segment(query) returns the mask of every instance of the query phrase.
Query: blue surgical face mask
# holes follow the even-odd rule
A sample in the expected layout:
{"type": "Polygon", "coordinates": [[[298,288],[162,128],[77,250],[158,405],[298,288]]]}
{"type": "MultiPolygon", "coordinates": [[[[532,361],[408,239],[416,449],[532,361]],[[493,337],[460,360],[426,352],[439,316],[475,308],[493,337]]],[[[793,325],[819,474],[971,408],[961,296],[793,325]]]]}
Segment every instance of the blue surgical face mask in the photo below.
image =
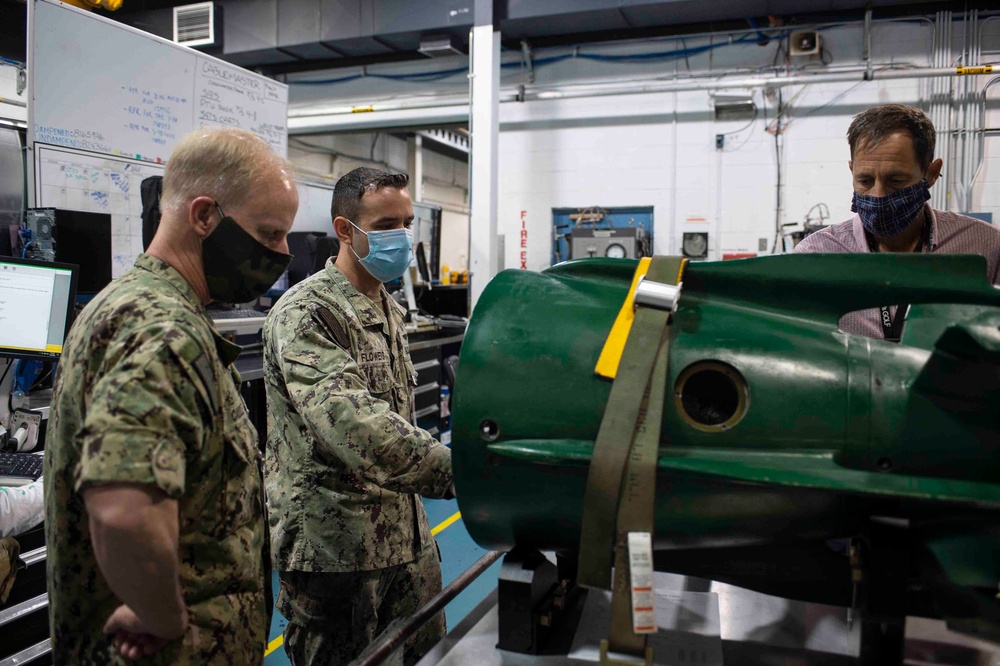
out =
{"type": "Polygon", "coordinates": [[[929,192],[929,184],[925,179],[915,184],[883,197],[862,195],[855,192],[851,210],[858,213],[866,231],[878,238],[889,238],[899,235],[913,222],[931,196],[929,192]]]}
{"type": "Polygon", "coordinates": [[[351,249],[363,267],[376,279],[383,283],[401,277],[410,264],[412,251],[412,230],[407,228],[379,231],[365,232],[352,222],[352,226],[367,237],[369,249],[368,254],[363,258],[358,256],[352,245],[351,249]]]}

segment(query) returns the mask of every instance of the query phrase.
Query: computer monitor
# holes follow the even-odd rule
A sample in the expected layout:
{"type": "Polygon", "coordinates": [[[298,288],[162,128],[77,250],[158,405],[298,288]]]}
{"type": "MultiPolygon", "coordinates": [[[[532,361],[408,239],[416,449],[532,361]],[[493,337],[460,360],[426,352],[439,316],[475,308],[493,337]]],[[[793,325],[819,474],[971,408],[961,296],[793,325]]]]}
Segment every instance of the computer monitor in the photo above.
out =
{"type": "Polygon", "coordinates": [[[290,232],[287,236],[287,242],[289,249],[289,253],[294,256],[288,268],[288,287],[293,286],[312,274],[316,258],[317,239],[327,235],[323,232],[290,232]]]}
{"type": "Polygon", "coordinates": [[[73,318],[79,268],[75,265],[0,257],[0,356],[57,361],[73,318]]]}
{"type": "Polygon", "coordinates": [[[31,232],[31,242],[24,248],[28,259],[78,265],[78,294],[96,294],[111,282],[113,257],[112,248],[112,218],[110,214],[51,208],[33,208],[28,210],[25,219],[26,228],[31,232]]]}
{"type": "Polygon", "coordinates": [[[112,281],[112,219],[110,214],[67,210],[56,210],[56,223],[55,236],[57,241],[55,255],[55,262],[79,266],[78,277],[78,294],[97,294],[112,281]]]}

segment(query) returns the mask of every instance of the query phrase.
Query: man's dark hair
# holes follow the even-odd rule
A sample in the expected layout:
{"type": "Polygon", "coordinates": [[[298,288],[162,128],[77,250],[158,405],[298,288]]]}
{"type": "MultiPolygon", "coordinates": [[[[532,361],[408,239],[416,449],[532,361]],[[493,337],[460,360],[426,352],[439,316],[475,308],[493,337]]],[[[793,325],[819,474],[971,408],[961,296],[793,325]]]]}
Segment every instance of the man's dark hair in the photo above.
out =
{"type": "Polygon", "coordinates": [[[332,220],[339,216],[344,217],[354,222],[362,197],[366,191],[374,191],[384,188],[391,188],[400,190],[408,186],[409,176],[404,173],[393,174],[377,169],[366,167],[359,167],[342,176],[337,182],[334,189],[331,208],[332,220]]]}
{"type": "Polygon", "coordinates": [[[926,170],[933,159],[936,140],[936,134],[933,124],[922,110],[902,104],[889,104],[868,109],[854,117],[847,134],[852,161],[858,148],[870,149],[891,135],[899,131],[906,131],[911,135],[916,155],[922,169],[926,170]]]}

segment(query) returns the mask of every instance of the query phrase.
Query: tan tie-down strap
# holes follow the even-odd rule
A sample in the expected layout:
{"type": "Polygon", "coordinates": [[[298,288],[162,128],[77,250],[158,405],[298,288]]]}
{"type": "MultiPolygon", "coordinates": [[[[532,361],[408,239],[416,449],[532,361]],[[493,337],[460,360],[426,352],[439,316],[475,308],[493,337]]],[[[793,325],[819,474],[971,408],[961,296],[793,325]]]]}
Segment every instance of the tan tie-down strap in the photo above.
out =
{"type": "Polygon", "coordinates": [[[646,265],[640,264],[631,290],[602,353],[596,372],[603,375],[613,366],[614,381],[592,455],[585,492],[579,562],[579,584],[608,590],[611,581],[612,552],[615,566],[610,640],[602,644],[602,663],[616,663],[606,655],[609,651],[641,656],[648,661],[645,632],[655,632],[655,627],[640,627],[634,623],[627,542],[629,533],[653,533],[656,467],[666,386],[671,316],[680,294],[679,286],[686,260],[679,257],[654,257],[642,277],[646,265]],[[622,320],[627,320],[622,340],[622,320]],[[620,355],[615,351],[621,341],[620,355]]]}

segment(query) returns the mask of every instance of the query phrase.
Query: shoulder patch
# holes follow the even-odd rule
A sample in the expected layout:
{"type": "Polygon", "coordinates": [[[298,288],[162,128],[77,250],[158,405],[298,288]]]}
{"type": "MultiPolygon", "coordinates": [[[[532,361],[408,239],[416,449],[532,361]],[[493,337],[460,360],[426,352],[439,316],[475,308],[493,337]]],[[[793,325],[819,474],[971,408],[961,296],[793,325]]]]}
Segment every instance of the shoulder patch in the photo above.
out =
{"type": "Polygon", "coordinates": [[[351,349],[350,338],[348,332],[332,313],[330,310],[324,307],[318,307],[313,314],[314,319],[333,336],[333,340],[336,344],[349,353],[351,349]]]}
{"type": "Polygon", "coordinates": [[[189,374],[195,376],[191,378],[196,380],[212,414],[217,413],[221,406],[217,397],[217,377],[210,354],[206,352],[207,346],[210,342],[199,338],[194,331],[179,323],[175,323],[163,337],[169,349],[182,364],[187,366],[189,374]]]}
{"type": "Polygon", "coordinates": [[[213,414],[217,413],[219,406],[216,402],[216,388],[213,370],[211,361],[205,353],[201,353],[191,364],[195,372],[199,377],[205,388],[210,405],[211,410],[213,414]]]}

